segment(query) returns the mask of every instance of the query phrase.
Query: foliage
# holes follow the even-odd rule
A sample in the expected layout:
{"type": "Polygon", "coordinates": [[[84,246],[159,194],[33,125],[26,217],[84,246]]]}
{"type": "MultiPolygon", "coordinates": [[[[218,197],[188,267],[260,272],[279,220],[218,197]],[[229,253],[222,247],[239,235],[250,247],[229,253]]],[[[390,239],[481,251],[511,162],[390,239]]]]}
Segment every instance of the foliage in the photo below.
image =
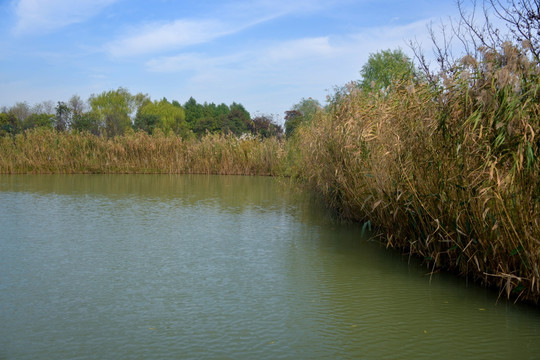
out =
{"type": "Polygon", "coordinates": [[[188,126],[185,120],[185,113],[182,107],[173,105],[164,98],[161,101],[147,102],[139,108],[135,121],[135,128],[144,130],[152,134],[155,128],[159,128],[163,133],[168,134],[172,132],[186,137],[188,133],[188,126]]]}
{"type": "Polygon", "coordinates": [[[148,113],[143,113],[139,111],[134,121],[134,126],[135,130],[141,130],[146,132],[152,135],[156,129],[160,128],[160,117],[158,114],[148,113]]]}
{"type": "Polygon", "coordinates": [[[141,93],[134,95],[130,94],[128,90],[120,87],[116,90],[105,91],[98,95],[92,94],[89,99],[89,101],[92,111],[100,120],[104,127],[105,134],[110,137],[123,134],[128,129],[130,129],[132,124],[130,116],[138,110],[138,108],[149,98],[141,93]]]}
{"type": "Polygon", "coordinates": [[[65,131],[68,127],[70,125],[72,112],[71,110],[66,103],[62,102],[58,102],[58,103],[55,109],[56,111],[56,117],[55,128],[59,131],[65,131]]]}
{"type": "Polygon", "coordinates": [[[229,106],[222,104],[217,105],[213,103],[209,103],[199,104],[192,96],[184,105],[186,116],[186,121],[193,132],[198,136],[202,136],[208,133],[232,133],[238,136],[248,131],[248,126],[251,120],[249,112],[245,109],[243,105],[234,102],[229,106]]]}
{"type": "Polygon", "coordinates": [[[243,134],[247,132],[251,117],[249,112],[245,109],[243,105],[234,102],[229,106],[229,111],[226,117],[225,122],[222,129],[226,132],[230,132],[238,136],[243,134]]]}
{"type": "Polygon", "coordinates": [[[318,101],[314,99],[310,98],[306,99],[302,98],[300,102],[294,105],[293,105],[292,109],[285,112],[285,133],[288,139],[301,124],[309,124],[317,113],[322,110],[322,107],[318,101]]]}
{"type": "Polygon", "coordinates": [[[18,120],[15,115],[11,112],[7,113],[3,112],[4,113],[0,113],[0,136],[8,135],[15,135],[19,130],[20,124],[18,120]]]}
{"type": "Polygon", "coordinates": [[[303,118],[303,113],[297,110],[287,110],[289,111],[285,111],[285,134],[287,138],[289,138],[294,134],[295,130],[299,127],[302,122],[303,118]]]}
{"type": "Polygon", "coordinates": [[[54,115],[48,114],[39,114],[33,113],[28,116],[22,123],[22,130],[32,129],[35,128],[40,127],[52,129],[55,121],[54,115]]]}
{"type": "MultiPolygon", "coordinates": [[[[5,108],[3,117],[0,123],[0,135],[9,133],[14,135],[37,126],[46,126],[45,116],[54,111],[53,125],[57,131],[89,132],[96,135],[112,137],[124,134],[132,129],[145,131],[151,134],[158,130],[166,134],[172,133],[180,135],[185,138],[195,135],[202,137],[209,133],[233,134],[239,136],[254,131],[253,123],[249,113],[242,104],[234,102],[229,106],[225,104],[205,103],[200,105],[192,96],[183,106],[176,100],[170,102],[165,98],[159,101],[152,101],[148,96],[141,93],[133,95],[127,90],[121,87],[116,90],[105,91],[97,95],[93,93],[88,100],[88,106],[78,95],[74,95],[66,102],[59,101],[55,108],[50,100],[31,106],[24,102],[20,102],[10,108],[5,108]],[[32,119],[25,121],[31,115],[32,119]]],[[[271,134],[281,135],[280,127],[270,123],[265,126],[259,125],[264,136],[271,134]]]]}
{"type": "Polygon", "coordinates": [[[81,114],[83,114],[86,110],[86,106],[85,102],[81,99],[79,95],[73,95],[69,100],[68,102],[68,106],[71,111],[74,115],[81,114]]]}
{"type": "Polygon", "coordinates": [[[407,80],[413,77],[415,73],[414,63],[399,49],[397,50],[384,50],[370,55],[366,64],[362,67],[361,72],[362,79],[359,85],[364,91],[373,91],[377,92],[381,90],[386,91],[393,82],[407,80]]]}
{"type": "Polygon", "coordinates": [[[30,107],[27,102],[19,102],[10,108],[9,112],[15,116],[18,120],[20,122],[24,121],[27,117],[31,115],[32,111],[30,107]]]}
{"type": "Polygon", "coordinates": [[[101,121],[96,113],[92,112],[82,113],[75,112],[72,118],[71,129],[77,132],[88,132],[94,135],[100,135],[101,127],[101,121]]]}
{"type": "Polygon", "coordinates": [[[252,134],[259,135],[263,138],[276,137],[280,138],[283,134],[283,128],[273,120],[270,116],[266,115],[261,115],[254,118],[251,122],[249,128],[252,134]]]}

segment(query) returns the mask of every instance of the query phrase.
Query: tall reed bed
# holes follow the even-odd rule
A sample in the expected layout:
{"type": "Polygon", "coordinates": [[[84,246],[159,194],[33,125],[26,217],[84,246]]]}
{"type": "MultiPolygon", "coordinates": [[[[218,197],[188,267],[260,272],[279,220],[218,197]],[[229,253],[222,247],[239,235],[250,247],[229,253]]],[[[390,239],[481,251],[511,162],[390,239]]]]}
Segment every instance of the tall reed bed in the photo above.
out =
{"type": "Polygon", "coordinates": [[[0,139],[0,173],[190,173],[252,175],[275,175],[281,171],[283,156],[283,144],[276,139],[267,139],[263,140],[254,138],[240,139],[234,136],[216,135],[208,135],[200,139],[184,140],[178,136],[151,135],[141,132],[108,139],[85,133],[59,133],[52,130],[38,129],[18,135],[14,138],[7,136],[0,139]]]}
{"type": "Polygon", "coordinates": [[[322,114],[310,126],[300,129],[297,138],[301,160],[296,163],[297,175],[303,179],[343,216],[379,227],[388,246],[400,248],[423,257],[433,269],[446,268],[474,278],[486,284],[496,286],[508,296],[539,303],[540,297],[540,145],[540,88],[538,64],[530,63],[517,48],[507,45],[502,53],[485,52],[481,62],[464,59],[451,76],[445,76],[438,87],[431,85],[414,83],[396,84],[384,94],[365,93],[353,87],[333,105],[332,111],[322,114]]]}

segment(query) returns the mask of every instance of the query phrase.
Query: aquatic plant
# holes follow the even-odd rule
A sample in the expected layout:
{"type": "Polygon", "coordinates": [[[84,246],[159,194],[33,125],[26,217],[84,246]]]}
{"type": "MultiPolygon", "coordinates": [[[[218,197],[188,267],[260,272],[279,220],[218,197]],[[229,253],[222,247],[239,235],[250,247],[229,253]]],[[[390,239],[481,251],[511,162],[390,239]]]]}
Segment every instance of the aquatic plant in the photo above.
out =
{"type": "Polygon", "coordinates": [[[338,96],[328,112],[317,117],[311,125],[300,128],[296,138],[301,155],[296,158],[295,174],[324,198],[327,203],[345,218],[378,225],[385,244],[423,257],[433,270],[447,268],[501,289],[506,295],[538,302],[540,294],[540,138],[540,66],[525,55],[525,49],[505,43],[500,52],[483,48],[480,59],[463,58],[438,84],[407,81],[393,84],[385,94],[364,91],[352,84],[338,96]]]}
{"type": "Polygon", "coordinates": [[[86,132],[58,132],[54,130],[40,128],[19,134],[14,137],[6,136],[0,138],[0,173],[191,173],[253,175],[276,175],[281,171],[283,155],[283,143],[274,138],[264,139],[253,137],[241,139],[233,135],[210,134],[200,139],[184,139],[172,134],[167,136],[158,130],[152,135],[141,131],[111,138],[100,137],[86,132]]]}

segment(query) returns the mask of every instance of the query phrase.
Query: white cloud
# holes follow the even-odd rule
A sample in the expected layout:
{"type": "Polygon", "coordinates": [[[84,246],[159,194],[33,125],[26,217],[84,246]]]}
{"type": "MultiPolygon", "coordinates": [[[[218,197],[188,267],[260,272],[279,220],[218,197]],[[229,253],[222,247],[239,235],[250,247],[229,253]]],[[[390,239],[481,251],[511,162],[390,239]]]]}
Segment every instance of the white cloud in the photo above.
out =
{"type": "MultiPolygon", "coordinates": [[[[177,50],[191,45],[202,44],[225,36],[234,34],[259,24],[294,13],[303,13],[319,11],[323,8],[322,1],[308,0],[250,0],[227,3],[216,9],[205,18],[186,18],[164,23],[152,23],[134,28],[123,36],[105,45],[106,52],[115,57],[125,57],[146,54],[153,54],[166,51],[177,50]]],[[[329,6],[326,2],[324,6],[329,6]]]]}
{"type": "Polygon", "coordinates": [[[197,71],[206,72],[212,69],[217,70],[221,69],[228,70],[244,70],[255,67],[262,69],[269,66],[290,64],[297,61],[305,61],[306,59],[321,58],[333,58],[339,55],[343,50],[330,44],[330,37],[317,37],[292,40],[250,49],[245,49],[241,52],[231,54],[212,57],[201,53],[183,53],[173,56],[166,56],[154,58],[146,62],[147,69],[152,72],[166,72],[197,71]]]}
{"type": "Polygon", "coordinates": [[[106,45],[107,51],[114,56],[129,56],[157,52],[165,50],[174,49],[196,44],[204,43],[212,40],[235,32],[238,29],[219,21],[213,20],[194,21],[188,20],[177,20],[172,22],[164,24],[152,24],[146,26],[132,35],[126,37],[112,42],[106,45]]]}
{"type": "Polygon", "coordinates": [[[17,23],[15,29],[16,34],[38,33],[49,32],[66,26],[72,24],[81,22],[95,15],[103,9],[118,0],[19,0],[15,7],[15,11],[17,18],[17,23]]]}

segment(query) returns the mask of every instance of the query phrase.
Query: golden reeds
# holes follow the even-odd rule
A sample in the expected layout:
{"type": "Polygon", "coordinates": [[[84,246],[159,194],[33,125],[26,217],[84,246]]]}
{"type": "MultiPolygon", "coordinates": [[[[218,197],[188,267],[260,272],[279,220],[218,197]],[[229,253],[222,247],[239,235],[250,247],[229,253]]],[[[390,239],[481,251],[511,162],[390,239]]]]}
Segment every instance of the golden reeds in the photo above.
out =
{"type": "Polygon", "coordinates": [[[6,136],[0,139],[0,173],[185,173],[252,175],[277,175],[281,170],[283,158],[283,145],[278,139],[264,139],[252,138],[240,139],[232,135],[208,135],[200,139],[185,140],[176,136],[166,136],[160,133],[149,135],[144,131],[107,139],[87,133],[59,133],[53,130],[37,129],[13,137],[6,136]]]}
{"type": "Polygon", "coordinates": [[[388,246],[395,246],[423,257],[433,269],[447,268],[500,288],[506,295],[537,302],[540,298],[540,165],[538,159],[540,152],[540,89],[538,65],[534,66],[509,49],[497,59],[498,66],[481,61],[471,70],[462,69],[446,80],[444,88],[435,88],[427,84],[395,84],[388,94],[373,94],[354,89],[335,104],[331,112],[319,116],[311,126],[300,129],[297,139],[301,155],[295,173],[323,195],[328,204],[345,217],[380,226],[388,246]]]}

